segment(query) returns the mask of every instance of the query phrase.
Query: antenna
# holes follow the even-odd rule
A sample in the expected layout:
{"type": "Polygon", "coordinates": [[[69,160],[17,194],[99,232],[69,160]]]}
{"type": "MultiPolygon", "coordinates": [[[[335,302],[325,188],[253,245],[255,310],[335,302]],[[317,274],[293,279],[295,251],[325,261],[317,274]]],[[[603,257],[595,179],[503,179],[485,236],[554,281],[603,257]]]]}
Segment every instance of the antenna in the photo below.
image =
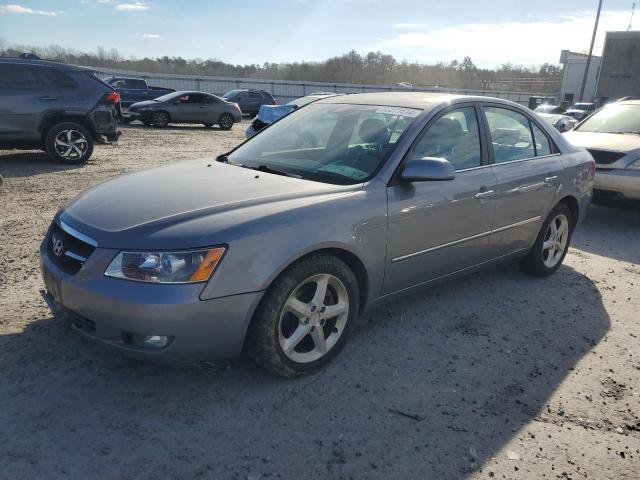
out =
{"type": "Polygon", "coordinates": [[[632,25],[634,13],[636,5],[635,1],[632,5],[631,16],[629,25],[627,31],[633,30],[632,29],[632,25]]]}

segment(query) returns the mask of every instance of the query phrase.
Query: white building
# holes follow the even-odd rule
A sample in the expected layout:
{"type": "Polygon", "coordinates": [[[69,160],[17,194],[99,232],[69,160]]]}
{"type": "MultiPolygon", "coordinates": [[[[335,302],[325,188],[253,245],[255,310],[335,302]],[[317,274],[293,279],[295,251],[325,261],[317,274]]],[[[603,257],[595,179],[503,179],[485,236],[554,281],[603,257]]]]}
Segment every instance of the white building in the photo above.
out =
{"type": "MultiPolygon", "coordinates": [[[[588,55],[567,50],[561,50],[560,63],[563,64],[563,74],[560,92],[560,100],[572,103],[580,101],[580,92],[586,65],[588,55]]],[[[592,56],[582,101],[590,102],[595,99],[599,73],[602,59],[597,56],[592,56]]]]}

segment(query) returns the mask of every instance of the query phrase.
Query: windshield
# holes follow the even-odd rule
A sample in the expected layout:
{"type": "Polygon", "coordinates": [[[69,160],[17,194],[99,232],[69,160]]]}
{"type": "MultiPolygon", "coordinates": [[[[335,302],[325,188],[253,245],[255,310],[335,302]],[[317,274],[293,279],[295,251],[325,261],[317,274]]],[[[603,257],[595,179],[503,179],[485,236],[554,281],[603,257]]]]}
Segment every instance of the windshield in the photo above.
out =
{"type": "Polygon", "coordinates": [[[583,123],[575,129],[579,131],[590,132],[613,133],[640,133],[640,105],[634,105],[614,104],[605,107],[591,116],[583,123]]]}
{"type": "Polygon", "coordinates": [[[241,90],[232,90],[223,95],[223,98],[232,98],[236,96],[243,91],[241,90]]]}
{"type": "Polygon", "coordinates": [[[401,136],[422,110],[396,107],[340,104],[311,104],[304,108],[293,112],[272,125],[235,150],[228,158],[229,163],[264,170],[276,171],[293,176],[332,184],[352,184],[364,182],[372,177],[387,159],[401,136]]]}
{"type": "Polygon", "coordinates": [[[181,95],[184,93],[182,92],[171,92],[171,93],[163,95],[154,99],[154,101],[163,102],[171,99],[181,95]]]}

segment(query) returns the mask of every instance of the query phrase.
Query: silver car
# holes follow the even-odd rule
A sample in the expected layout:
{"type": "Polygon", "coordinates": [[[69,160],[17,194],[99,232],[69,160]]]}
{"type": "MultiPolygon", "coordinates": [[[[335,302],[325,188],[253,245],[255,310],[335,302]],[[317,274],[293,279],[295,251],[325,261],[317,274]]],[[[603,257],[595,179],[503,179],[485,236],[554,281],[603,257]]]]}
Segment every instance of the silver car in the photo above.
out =
{"type": "Polygon", "coordinates": [[[596,163],[596,173],[594,187],[594,193],[597,201],[618,200],[640,200],[640,100],[629,100],[610,104],[598,111],[581,123],[572,131],[564,135],[572,144],[587,148],[594,158],[596,163]]]}
{"type": "Polygon", "coordinates": [[[202,124],[208,128],[217,123],[222,130],[231,129],[234,123],[240,122],[242,118],[240,108],[237,104],[208,93],[192,91],[177,91],[162,96],[155,99],[134,103],[128,109],[129,118],[133,120],[140,120],[143,124],[164,127],[171,123],[181,123],[202,124]]]}
{"type": "Polygon", "coordinates": [[[118,350],[152,360],[193,361],[234,357],[244,350],[262,366],[285,377],[315,371],[339,353],[363,310],[393,296],[448,280],[507,259],[517,259],[525,271],[543,278],[559,268],[567,251],[574,226],[585,217],[592,194],[594,162],[584,149],[571,146],[560,134],[518,104],[498,99],[419,93],[392,92],[331,97],[300,108],[218,159],[197,160],[130,174],[93,187],[66,205],[56,216],[41,246],[41,264],[48,301],[56,314],[65,316],[80,333],[118,350]],[[315,137],[313,146],[296,141],[293,134],[315,137]]]}

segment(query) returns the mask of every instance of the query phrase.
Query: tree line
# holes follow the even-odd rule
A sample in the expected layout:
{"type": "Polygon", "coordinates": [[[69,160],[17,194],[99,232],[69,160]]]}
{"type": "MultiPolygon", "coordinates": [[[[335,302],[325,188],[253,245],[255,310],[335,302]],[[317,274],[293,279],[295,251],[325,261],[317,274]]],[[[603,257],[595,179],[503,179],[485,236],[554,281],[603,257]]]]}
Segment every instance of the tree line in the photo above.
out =
{"type": "Polygon", "coordinates": [[[492,69],[477,67],[469,56],[460,61],[440,62],[431,65],[396,59],[391,55],[380,52],[370,52],[363,55],[353,50],[342,55],[315,62],[309,61],[278,63],[266,62],[262,64],[234,65],[216,58],[204,59],[198,58],[188,59],[165,56],[154,58],[125,58],[116,49],[99,47],[96,52],[81,52],[55,45],[44,47],[36,47],[21,45],[11,45],[0,39],[0,55],[16,55],[27,52],[46,59],[87,66],[159,73],[305,81],[386,85],[404,82],[410,83],[417,87],[438,87],[491,90],[505,90],[550,93],[559,91],[562,71],[558,65],[548,63],[533,67],[507,63],[492,69]]]}

